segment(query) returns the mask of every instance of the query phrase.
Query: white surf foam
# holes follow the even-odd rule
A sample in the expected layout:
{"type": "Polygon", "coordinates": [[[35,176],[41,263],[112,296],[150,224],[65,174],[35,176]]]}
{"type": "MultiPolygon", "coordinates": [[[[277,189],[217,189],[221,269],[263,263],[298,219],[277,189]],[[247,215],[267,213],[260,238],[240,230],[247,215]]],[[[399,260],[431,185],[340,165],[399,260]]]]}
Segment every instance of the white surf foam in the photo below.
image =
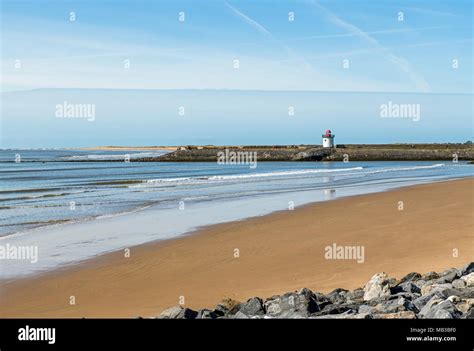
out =
{"type": "Polygon", "coordinates": [[[242,179],[247,179],[269,177],[295,176],[309,174],[311,174],[341,172],[354,171],[359,170],[363,170],[363,167],[354,167],[350,168],[328,169],[309,169],[290,171],[281,171],[261,173],[238,174],[230,175],[221,175],[209,176],[191,177],[169,178],[163,178],[146,180],[142,182],[147,184],[162,183],[184,183],[199,182],[220,181],[242,179]]]}

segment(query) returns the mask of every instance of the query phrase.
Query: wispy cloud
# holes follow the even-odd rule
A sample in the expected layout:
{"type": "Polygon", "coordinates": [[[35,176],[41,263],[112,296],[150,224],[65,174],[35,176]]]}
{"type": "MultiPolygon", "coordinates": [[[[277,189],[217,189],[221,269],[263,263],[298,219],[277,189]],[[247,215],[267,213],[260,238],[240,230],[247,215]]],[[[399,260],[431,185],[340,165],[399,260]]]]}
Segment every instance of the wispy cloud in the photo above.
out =
{"type": "Polygon", "coordinates": [[[387,60],[397,66],[401,70],[406,73],[420,91],[425,92],[431,92],[431,87],[421,74],[419,74],[407,60],[391,52],[377,40],[369,34],[356,26],[342,19],[334,13],[318,3],[317,1],[313,1],[314,6],[318,8],[326,17],[330,21],[334,24],[346,30],[352,34],[364,40],[379,50],[387,60]]]}
{"type": "Polygon", "coordinates": [[[247,15],[233,6],[226,2],[225,1],[226,6],[230,9],[241,19],[273,42],[280,46],[288,55],[292,59],[300,62],[308,69],[314,72],[314,68],[305,59],[298,55],[286,45],[281,41],[275,38],[269,30],[268,30],[262,25],[255,20],[251,18],[247,15]]]}
{"type": "MultiPolygon", "coordinates": [[[[406,28],[390,29],[374,31],[366,31],[366,33],[370,35],[387,34],[392,34],[408,32],[414,32],[426,30],[431,30],[453,28],[450,26],[432,26],[430,27],[406,28]]],[[[320,39],[352,37],[358,35],[354,33],[340,33],[338,34],[318,35],[314,36],[310,36],[297,38],[293,38],[281,40],[285,42],[300,41],[316,39],[320,39]]]]}
{"type": "Polygon", "coordinates": [[[450,12],[440,11],[429,9],[413,7],[405,7],[401,9],[404,10],[406,10],[414,12],[417,12],[425,15],[444,16],[448,16],[455,17],[459,15],[450,12]]]}
{"type": "MultiPolygon", "coordinates": [[[[402,45],[380,48],[376,48],[374,47],[347,51],[333,52],[325,52],[324,54],[316,55],[305,56],[305,59],[309,60],[313,60],[333,58],[338,58],[354,56],[359,55],[363,55],[376,53],[384,51],[390,52],[390,50],[395,49],[402,49],[413,48],[428,47],[439,46],[456,43],[460,44],[467,43],[472,43],[474,39],[459,39],[461,40],[449,41],[425,42],[421,43],[402,45]]],[[[282,62],[289,61],[292,59],[283,59],[279,60],[274,61],[276,62],[282,62]]]]}
{"type": "Polygon", "coordinates": [[[266,36],[273,40],[276,40],[270,32],[260,24],[233,6],[226,2],[225,1],[226,6],[233,11],[236,15],[242,19],[252,27],[258,31],[265,36],[266,36]]]}

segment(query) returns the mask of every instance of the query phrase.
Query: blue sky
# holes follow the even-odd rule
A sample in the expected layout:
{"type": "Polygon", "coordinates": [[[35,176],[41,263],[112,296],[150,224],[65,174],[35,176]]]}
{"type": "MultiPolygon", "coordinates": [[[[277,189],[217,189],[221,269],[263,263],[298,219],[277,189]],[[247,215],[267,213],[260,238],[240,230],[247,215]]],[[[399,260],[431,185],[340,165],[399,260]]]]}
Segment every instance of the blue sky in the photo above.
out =
{"type": "Polygon", "coordinates": [[[3,120],[2,147],[72,147],[106,145],[228,145],[243,144],[247,145],[264,144],[317,144],[321,142],[321,133],[330,128],[336,135],[336,144],[359,143],[436,142],[464,142],[472,137],[472,114],[472,95],[454,94],[347,93],[251,91],[225,90],[158,90],[60,89],[54,90],[44,89],[34,91],[6,93],[4,108],[8,117],[3,120]],[[97,114],[93,120],[75,118],[69,119],[54,117],[54,106],[65,101],[72,103],[95,102],[97,114]],[[379,107],[389,101],[408,104],[421,104],[421,118],[416,122],[412,119],[380,118],[379,107]],[[294,116],[288,116],[288,106],[294,106],[294,116]],[[178,115],[178,106],[184,106],[184,116],[178,115]]]}
{"type": "MultiPolygon", "coordinates": [[[[139,91],[143,89],[206,89],[246,90],[396,93],[429,94],[413,102],[425,104],[421,111],[433,111],[424,118],[437,123],[443,119],[440,109],[456,126],[447,137],[443,128],[422,128],[409,137],[401,132],[407,128],[406,121],[390,122],[397,141],[416,142],[447,139],[460,142],[472,136],[473,50],[472,34],[473,8],[472,0],[442,1],[361,1],[355,0],[309,1],[207,1],[83,1],[1,0],[2,16],[1,86],[3,103],[1,131],[3,147],[30,146],[26,140],[37,140],[33,146],[78,146],[110,144],[112,140],[106,133],[85,139],[76,138],[64,123],[57,127],[57,138],[52,143],[45,129],[28,129],[28,121],[54,118],[54,105],[60,103],[57,90],[50,91],[50,107],[35,108],[39,100],[26,93],[24,104],[9,101],[13,95],[9,92],[37,89],[126,89],[139,91]],[[432,109],[442,101],[449,105],[453,94],[461,94],[464,103],[432,109]],[[75,16],[75,21],[69,21],[71,11],[75,16]],[[294,13],[294,21],[289,20],[289,12],[294,13]],[[179,20],[180,12],[184,12],[184,21],[179,20]],[[453,69],[453,59],[459,64],[453,69]]],[[[336,99],[325,108],[331,121],[320,116],[314,127],[324,130],[328,127],[340,131],[347,127],[344,116],[353,115],[363,124],[373,125],[373,132],[366,142],[381,142],[374,135],[383,135],[388,124],[372,123],[374,116],[366,115],[364,104],[371,112],[377,105],[372,94],[358,97],[358,103],[341,110],[336,99]]],[[[75,93],[71,99],[77,103],[92,103],[104,106],[121,104],[113,94],[84,94],[83,99],[75,93]]],[[[248,138],[212,127],[210,140],[230,143],[259,142],[259,137],[248,138]]],[[[154,111],[141,112],[141,116],[125,116],[125,106],[114,114],[125,131],[132,123],[142,126],[143,134],[149,133],[144,115],[154,111]]],[[[266,142],[299,142],[298,134],[287,136],[287,129],[283,128],[260,138],[266,142]]],[[[166,137],[175,140],[175,144],[204,143],[191,135],[184,136],[177,127],[167,131],[166,137]]],[[[194,115],[195,120],[207,121],[206,111],[216,114],[229,106],[221,106],[218,99],[211,99],[203,113],[194,115]]],[[[254,101],[248,108],[254,118],[266,119],[269,109],[254,101]]],[[[300,119],[311,118],[303,111],[314,111],[311,101],[302,99],[298,108],[300,119]]],[[[120,144],[146,144],[137,138],[120,144]]],[[[393,95],[402,104],[404,95],[393,95]]],[[[156,131],[158,143],[165,136],[156,131]]],[[[101,112],[112,108],[97,109],[99,121],[101,112]]],[[[176,103],[182,105],[177,91],[176,103]]],[[[159,114],[163,119],[176,117],[159,114]]]]}
{"type": "Polygon", "coordinates": [[[221,89],[251,89],[348,91],[472,92],[472,1],[356,1],[215,1],[48,1],[2,0],[2,90],[7,91],[50,87],[60,88],[221,89]],[[458,59],[459,69],[452,69],[452,59],[458,59]],[[181,23],[177,17],[182,10],[186,19],[181,23]],[[70,11],[75,13],[75,22],[68,21],[70,11]],[[240,69],[234,69],[234,59],[240,60],[240,69]],[[349,60],[349,69],[343,69],[342,61],[349,60]],[[294,12],[294,21],[288,21],[288,12],[294,12]],[[21,69],[15,68],[15,59],[21,60],[21,69]],[[124,62],[130,59],[130,69],[124,69],[124,62]],[[398,12],[403,12],[404,20],[398,21],[398,12]]]}

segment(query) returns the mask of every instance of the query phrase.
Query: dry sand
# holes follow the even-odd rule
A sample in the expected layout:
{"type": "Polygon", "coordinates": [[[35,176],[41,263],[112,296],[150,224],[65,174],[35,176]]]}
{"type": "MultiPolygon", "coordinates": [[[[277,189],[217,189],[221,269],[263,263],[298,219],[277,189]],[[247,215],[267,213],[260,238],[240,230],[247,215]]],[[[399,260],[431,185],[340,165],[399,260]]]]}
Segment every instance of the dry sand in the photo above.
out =
{"type": "Polygon", "coordinates": [[[364,285],[374,273],[384,271],[392,276],[400,277],[409,272],[441,271],[451,267],[460,267],[474,259],[473,178],[411,187],[381,193],[358,196],[309,205],[291,211],[277,212],[263,217],[213,226],[181,238],[133,247],[127,259],[122,251],[101,256],[72,267],[30,278],[1,283],[0,317],[128,317],[157,315],[164,309],[178,304],[181,295],[185,300],[185,305],[192,308],[211,307],[227,296],[241,301],[254,296],[266,297],[306,287],[315,291],[328,292],[337,287],[353,289],[364,285]],[[334,244],[365,246],[365,262],[359,264],[354,260],[327,260],[324,255],[325,247],[334,244]],[[71,295],[75,297],[75,305],[69,305],[71,295]],[[398,210],[399,201],[403,201],[404,210],[398,210]],[[239,258],[235,257],[235,249],[239,249],[239,258]],[[452,253],[458,250],[458,257],[452,253]]]}

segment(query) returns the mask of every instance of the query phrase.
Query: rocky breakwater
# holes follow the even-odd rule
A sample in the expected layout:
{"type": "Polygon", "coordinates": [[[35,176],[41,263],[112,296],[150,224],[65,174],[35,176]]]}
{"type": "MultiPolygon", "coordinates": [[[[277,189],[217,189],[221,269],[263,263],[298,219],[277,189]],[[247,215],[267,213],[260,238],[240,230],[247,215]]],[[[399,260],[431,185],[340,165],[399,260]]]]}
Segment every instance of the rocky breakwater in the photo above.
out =
{"type": "Polygon", "coordinates": [[[220,155],[228,155],[230,160],[249,156],[249,154],[256,155],[257,162],[268,161],[403,161],[470,160],[474,160],[474,145],[470,142],[465,143],[425,144],[341,144],[334,148],[326,148],[316,145],[285,145],[263,146],[193,146],[179,147],[176,151],[157,157],[138,158],[130,161],[137,162],[219,162],[220,155]]]}
{"type": "Polygon", "coordinates": [[[403,144],[359,145],[338,145],[334,153],[330,154],[325,160],[330,161],[341,161],[345,160],[356,161],[430,161],[443,160],[447,161],[466,160],[474,160],[474,148],[472,143],[468,142],[463,144],[403,144]]]}
{"type": "Polygon", "coordinates": [[[220,159],[223,158],[231,162],[234,160],[246,159],[253,156],[258,162],[273,161],[320,161],[325,159],[335,152],[335,149],[331,149],[314,146],[276,146],[272,147],[268,146],[217,147],[196,147],[191,146],[184,147],[174,152],[168,153],[156,158],[138,159],[134,161],[186,162],[219,162],[220,159]]]}
{"type": "Polygon", "coordinates": [[[391,278],[384,273],[376,273],[364,287],[350,291],[339,288],[327,294],[318,293],[305,288],[298,291],[270,297],[265,300],[258,297],[251,298],[245,302],[241,302],[230,299],[225,299],[214,308],[195,311],[189,308],[178,306],[170,308],[164,311],[156,318],[165,319],[246,319],[279,318],[342,319],[392,319],[396,318],[409,319],[474,319],[474,261],[460,269],[450,269],[440,273],[430,272],[423,275],[415,272],[410,273],[399,280],[391,278]]]}

